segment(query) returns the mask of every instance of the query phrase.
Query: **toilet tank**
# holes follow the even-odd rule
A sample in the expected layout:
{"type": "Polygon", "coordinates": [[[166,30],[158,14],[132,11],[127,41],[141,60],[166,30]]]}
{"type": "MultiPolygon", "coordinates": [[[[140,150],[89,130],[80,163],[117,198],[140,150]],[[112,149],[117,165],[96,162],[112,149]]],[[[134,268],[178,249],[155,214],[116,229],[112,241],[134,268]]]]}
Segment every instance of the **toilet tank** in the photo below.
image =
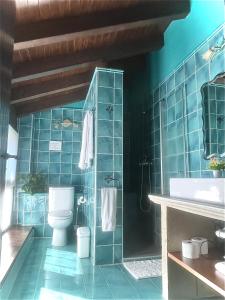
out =
{"type": "Polygon", "coordinates": [[[49,211],[64,210],[72,210],[73,212],[74,200],[74,187],[49,187],[49,211]]]}

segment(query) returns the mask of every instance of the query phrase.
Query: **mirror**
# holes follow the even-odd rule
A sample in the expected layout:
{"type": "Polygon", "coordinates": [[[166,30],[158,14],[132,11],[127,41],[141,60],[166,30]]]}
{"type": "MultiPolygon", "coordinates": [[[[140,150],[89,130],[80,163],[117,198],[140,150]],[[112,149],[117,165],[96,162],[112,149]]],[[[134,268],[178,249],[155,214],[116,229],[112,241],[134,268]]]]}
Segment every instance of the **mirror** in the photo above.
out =
{"type": "Polygon", "coordinates": [[[205,159],[209,159],[209,156],[213,154],[225,155],[225,73],[221,73],[216,76],[213,80],[204,84],[201,89],[202,98],[203,120],[203,138],[205,159]]]}

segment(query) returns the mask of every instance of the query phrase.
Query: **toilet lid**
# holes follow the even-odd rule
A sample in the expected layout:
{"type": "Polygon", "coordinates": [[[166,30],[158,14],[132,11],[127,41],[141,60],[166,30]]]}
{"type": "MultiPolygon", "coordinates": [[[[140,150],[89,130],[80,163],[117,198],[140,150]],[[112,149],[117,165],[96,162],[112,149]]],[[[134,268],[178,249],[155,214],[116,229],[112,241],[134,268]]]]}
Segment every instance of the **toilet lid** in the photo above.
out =
{"type": "Polygon", "coordinates": [[[72,216],[72,211],[64,210],[59,210],[57,211],[53,211],[49,212],[49,216],[51,216],[55,218],[67,218],[71,216],[72,216]]]}

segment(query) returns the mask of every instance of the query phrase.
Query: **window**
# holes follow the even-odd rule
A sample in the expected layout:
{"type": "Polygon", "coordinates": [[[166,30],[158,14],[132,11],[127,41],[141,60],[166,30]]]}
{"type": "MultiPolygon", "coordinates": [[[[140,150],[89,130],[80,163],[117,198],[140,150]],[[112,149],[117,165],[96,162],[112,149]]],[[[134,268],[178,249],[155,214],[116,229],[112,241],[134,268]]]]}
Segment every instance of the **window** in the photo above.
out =
{"type": "MultiPolygon", "coordinates": [[[[5,185],[4,196],[3,194],[2,216],[1,227],[2,231],[6,230],[11,224],[12,212],[13,209],[14,191],[16,175],[16,170],[17,160],[14,158],[8,158],[6,164],[5,185]]],[[[18,134],[9,124],[8,134],[7,153],[11,155],[17,155],[18,149],[18,134]]]]}

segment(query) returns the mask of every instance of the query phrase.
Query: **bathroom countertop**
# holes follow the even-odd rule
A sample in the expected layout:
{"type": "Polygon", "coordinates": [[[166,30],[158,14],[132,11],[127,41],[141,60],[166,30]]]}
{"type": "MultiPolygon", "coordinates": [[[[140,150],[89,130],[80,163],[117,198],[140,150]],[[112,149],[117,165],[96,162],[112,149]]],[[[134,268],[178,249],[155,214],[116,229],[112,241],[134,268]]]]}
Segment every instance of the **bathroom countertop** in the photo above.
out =
{"type": "Polygon", "coordinates": [[[223,221],[225,221],[225,207],[216,205],[210,203],[194,201],[189,199],[185,199],[175,198],[169,196],[163,195],[153,194],[149,194],[148,196],[150,200],[151,201],[156,204],[162,205],[180,210],[207,217],[223,221]]]}

